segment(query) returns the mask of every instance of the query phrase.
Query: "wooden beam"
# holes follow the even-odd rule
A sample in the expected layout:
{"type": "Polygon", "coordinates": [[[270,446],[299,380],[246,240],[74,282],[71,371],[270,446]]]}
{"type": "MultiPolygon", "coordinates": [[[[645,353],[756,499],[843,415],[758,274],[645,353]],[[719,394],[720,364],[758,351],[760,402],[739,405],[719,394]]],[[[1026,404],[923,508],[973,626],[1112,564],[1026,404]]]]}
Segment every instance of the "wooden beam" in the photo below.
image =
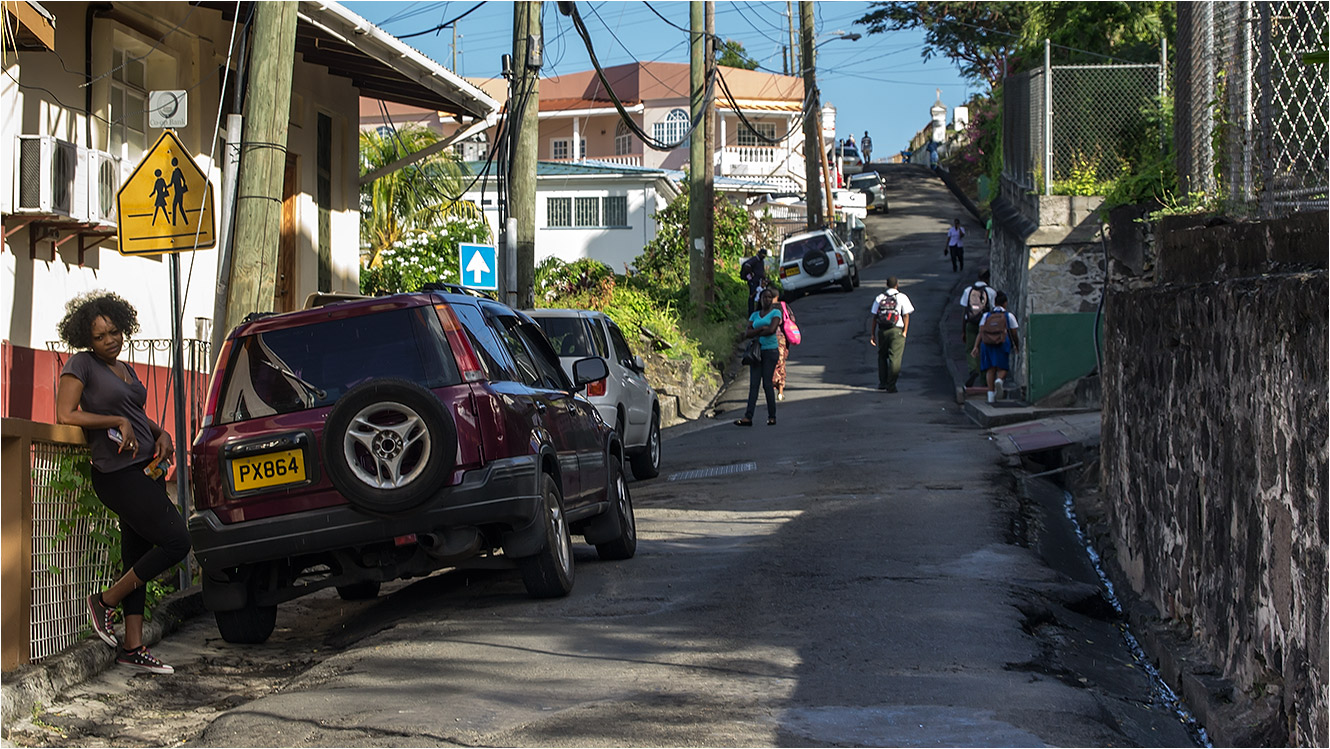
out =
{"type": "Polygon", "coordinates": [[[53,21],[34,8],[31,3],[24,0],[3,0],[4,12],[11,14],[41,42],[48,50],[55,51],[55,26],[53,21]]]}

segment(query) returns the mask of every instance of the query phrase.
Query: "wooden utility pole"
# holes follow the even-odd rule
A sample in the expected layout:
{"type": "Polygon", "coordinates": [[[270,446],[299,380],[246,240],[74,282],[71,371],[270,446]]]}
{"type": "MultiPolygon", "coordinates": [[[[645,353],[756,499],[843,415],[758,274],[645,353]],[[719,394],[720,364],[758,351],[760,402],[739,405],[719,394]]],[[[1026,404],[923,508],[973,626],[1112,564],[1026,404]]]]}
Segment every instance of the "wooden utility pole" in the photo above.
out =
{"type": "Polygon", "coordinates": [[[517,227],[516,251],[517,269],[516,288],[518,305],[522,308],[534,307],[535,226],[536,175],[538,152],[539,76],[543,53],[542,23],[540,17],[541,3],[522,0],[514,4],[513,57],[516,101],[511,103],[509,117],[513,116],[512,107],[520,119],[511,122],[517,140],[512,151],[508,191],[509,197],[509,216],[515,218],[517,227]]]}
{"type": "MultiPolygon", "coordinates": [[[[689,238],[690,298],[695,316],[703,316],[706,296],[705,251],[706,247],[705,144],[708,134],[703,123],[694,129],[690,137],[689,206],[689,238]]],[[[705,55],[707,46],[705,33],[704,4],[701,0],[691,0],[690,5],[690,121],[697,122],[704,119],[706,79],[705,55]]]]}
{"type": "Polygon", "coordinates": [[[812,229],[819,225],[823,215],[822,194],[819,176],[823,157],[821,153],[821,114],[820,95],[817,88],[814,59],[814,22],[812,2],[808,0],[801,0],[799,4],[800,10],[800,24],[801,68],[803,72],[807,110],[804,121],[805,193],[807,228],[812,229]]]}
{"type": "Polygon", "coordinates": [[[223,324],[223,334],[238,325],[251,312],[272,310],[274,305],[277,257],[281,233],[283,188],[297,18],[297,3],[293,0],[256,3],[250,54],[249,89],[246,94],[241,154],[237,180],[236,216],[229,288],[224,319],[213,324],[223,324]]]}
{"type": "MultiPolygon", "coordinates": [[[[704,210],[703,297],[705,303],[710,304],[714,299],[715,229],[715,189],[716,111],[713,85],[708,91],[705,103],[705,115],[702,126],[704,134],[704,153],[703,188],[704,210]]],[[[718,73],[716,69],[715,20],[715,0],[706,0],[704,9],[706,38],[705,49],[705,80],[714,80],[718,73]]]]}

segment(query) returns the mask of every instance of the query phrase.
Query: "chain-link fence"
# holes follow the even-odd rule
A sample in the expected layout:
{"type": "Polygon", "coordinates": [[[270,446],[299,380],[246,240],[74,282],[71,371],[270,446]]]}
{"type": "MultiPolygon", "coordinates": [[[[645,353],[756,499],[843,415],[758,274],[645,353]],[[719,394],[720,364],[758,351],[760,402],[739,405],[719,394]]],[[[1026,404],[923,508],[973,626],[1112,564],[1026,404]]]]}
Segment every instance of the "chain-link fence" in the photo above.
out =
{"type": "Polygon", "coordinates": [[[1330,65],[1305,59],[1305,54],[1326,49],[1327,2],[1196,2],[1178,4],[1177,88],[1175,109],[1180,190],[1220,200],[1228,213],[1269,218],[1298,210],[1327,209],[1327,154],[1330,65]]]}
{"type": "Polygon", "coordinates": [[[1103,65],[1051,65],[1005,78],[1002,89],[1004,177],[1029,191],[1054,194],[1090,194],[1120,174],[1129,163],[1150,148],[1162,148],[1160,106],[1165,83],[1159,64],[1111,64],[1103,65]]]}

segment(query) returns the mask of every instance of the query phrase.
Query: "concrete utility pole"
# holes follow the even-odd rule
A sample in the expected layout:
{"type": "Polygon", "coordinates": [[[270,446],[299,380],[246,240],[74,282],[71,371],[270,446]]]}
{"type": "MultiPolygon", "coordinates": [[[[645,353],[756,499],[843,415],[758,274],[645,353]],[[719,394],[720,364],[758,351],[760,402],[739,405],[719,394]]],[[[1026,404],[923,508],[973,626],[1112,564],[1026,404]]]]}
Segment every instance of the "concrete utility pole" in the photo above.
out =
{"type": "MultiPolygon", "coordinates": [[[[690,299],[696,316],[701,317],[704,310],[706,291],[705,260],[706,238],[705,225],[707,220],[705,208],[705,141],[708,136],[704,125],[694,129],[690,137],[689,204],[689,237],[690,299]]],[[[691,0],[690,5],[690,121],[695,122],[703,119],[705,107],[706,44],[703,1],[691,0]]]]}
{"type": "Polygon", "coordinates": [[[283,188],[297,18],[297,3],[293,0],[257,3],[254,10],[253,39],[250,55],[249,89],[246,93],[242,145],[237,181],[236,215],[229,287],[224,319],[214,322],[222,326],[223,336],[242,321],[250,312],[273,310],[277,257],[280,242],[283,188]]]}
{"type": "MultiPolygon", "coordinates": [[[[715,150],[716,112],[713,86],[706,95],[704,119],[702,125],[704,149],[703,189],[704,213],[703,299],[706,305],[714,301],[715,223],[715,150]]],[[[706,38],[705,43],[705,80],[714,80],[717,73],[715,34],[715,0],[706,0],[704,9],[706,38]]]]}
{"type": "Polygon", "coordinates": [[[796,46],[793,15],[792,5],[791,0],[786,0],[786,12],[789,41],[788,52],[788,68],[785,73],[788,75],[799,75],[799,66],[796,62],[796,46]]]}
{"type": "Polygon", "coordinates": [[[536,176],[538,151],[539,75],[543,54],[542,24],[540,17],[541,3],[524,0],[514,3],[513,49],[516,107],[520,120],[511,122],[517,140],[512,152],[509,183],[509,216],[516,219],[517,298],[520,308],[534,307],[535,217],[536,176]]]}
{"type": "Polygon", "coordinates": [[[817,227],[822,218],[823,210],[819,176],[823,158],[820,152],[821,132],[821,113],[820,96],[817,89],[814,59],[814,30],[813,4],[808,0],[801,0],[799,4],[800,10],[800,24],[801,68],[803,72],[807,110],[804,122],[804,147],[806,175],[805,199],[807,214],[807,228],[812,229],[817,227]]]}

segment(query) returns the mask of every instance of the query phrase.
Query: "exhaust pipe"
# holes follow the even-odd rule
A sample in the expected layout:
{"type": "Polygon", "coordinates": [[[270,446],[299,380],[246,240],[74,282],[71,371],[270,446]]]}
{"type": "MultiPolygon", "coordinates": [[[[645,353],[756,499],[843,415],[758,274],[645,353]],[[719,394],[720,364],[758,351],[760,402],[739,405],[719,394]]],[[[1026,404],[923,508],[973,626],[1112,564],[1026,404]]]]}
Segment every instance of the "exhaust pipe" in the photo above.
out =
{"type": "Polygon", "coordinates": [[[453,528],[417,534],[417,543],[428,555],[436,559],[447,561],[460,561],[474,555],[481,548],[482,538],[478,528],[453,528]]]}

